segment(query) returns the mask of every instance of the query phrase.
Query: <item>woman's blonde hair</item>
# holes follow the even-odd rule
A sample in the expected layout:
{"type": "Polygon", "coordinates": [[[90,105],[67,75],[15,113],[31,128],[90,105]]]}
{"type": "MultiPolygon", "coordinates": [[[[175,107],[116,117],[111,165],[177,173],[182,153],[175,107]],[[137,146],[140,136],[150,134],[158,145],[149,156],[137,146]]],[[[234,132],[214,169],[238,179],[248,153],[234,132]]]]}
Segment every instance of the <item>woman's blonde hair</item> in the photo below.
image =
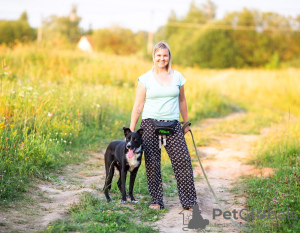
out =
{"type": "Polygon", "coordinates": [[[159,42],[154,46],[153,51],[153,55],[152,53],[153,59],[153,67],[152,69],[157,75],[158,71],[158,70],[155,64],[155,60],[154,60],[156,52],[160,49],[167,49],[169,53],[169,61],[167,67],[167,71],[170,72],[171,68],[172,59],[171,58],[171,52],[169,46],[166,42],[160,41],[162,42],[159,42]]]}

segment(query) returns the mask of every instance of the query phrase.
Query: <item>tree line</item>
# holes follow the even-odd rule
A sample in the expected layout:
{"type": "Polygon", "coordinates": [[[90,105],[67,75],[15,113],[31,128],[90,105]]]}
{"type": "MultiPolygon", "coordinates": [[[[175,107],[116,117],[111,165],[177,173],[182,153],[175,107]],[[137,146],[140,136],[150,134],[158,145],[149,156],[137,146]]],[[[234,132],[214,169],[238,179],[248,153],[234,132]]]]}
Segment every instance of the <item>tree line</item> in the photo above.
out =
{"type": "MultiPolygon", "coordinates": [[[[215,16],[217,7],[211,0],[207,0],[204,4],[197,6],[193,1],[186,15],[180,19],[173,11],[169,17],[168,22],[154,33],[154,43],[163,40],[169,43],[173,53],[174,63],[186,66],[205,68],[228,68],[233,67],[237,68],[258,67],[276,68],[283,62],[297,60],[300,66],[300,15],[294,18],[281,15],[277,13],[246,9],[239,11],[228,13],[221,19],[217,20],[215,16]]],[[[38,37],[42,46],[74,48],[82,35],[88,36],[93,43],[93,50],[115,54],[126,55],[139,53],[146,54],[148,32],[142,31],[135,33],[128,29],[115,26],[108,28],[83,30],[79,25],[81,18],[76,15],[76,8],[73,7],[70,15],[62,17],[50,16],[43,20],[41,31],[30,27],[26,12],[22,13],[19,19],[14,21],[0,20],[0,44],[12,45],[18,41],[23,43],[35,41],[38,37]]]]}
{"type": "Polygon", "coordinates": [[[198,8],[193,2],[187,15],[181,19],[177,18],[174,12],[170,15],[167,24],[156,33],[156,40],[165,39],[173,49],[174,57],[174,62],[182,65],[199,67],[204,68],[225,68],[234,67],[238,68],[257,67],[261,67],[274,68],[278,67],[279,63],[295,59],[300,59],[300,14],[297,18],[283,16],[277,13],[267,12],[261,12],[257,10],[250,10],[245,8],[241,11],[228,13],[220,20],[215,20],[215,14],[216,6],[210,0],[198,8]]]}

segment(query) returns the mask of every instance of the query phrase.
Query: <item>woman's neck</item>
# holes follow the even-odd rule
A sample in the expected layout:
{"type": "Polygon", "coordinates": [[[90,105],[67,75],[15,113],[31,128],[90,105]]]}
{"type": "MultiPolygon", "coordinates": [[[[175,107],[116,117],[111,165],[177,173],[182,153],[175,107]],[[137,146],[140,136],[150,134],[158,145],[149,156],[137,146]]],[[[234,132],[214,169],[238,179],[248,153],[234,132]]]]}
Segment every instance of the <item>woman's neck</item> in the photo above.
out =
{"type": "Polygon", "coordinates": [[[169,74],[169,71],[165,68],[159,68],[156,70],[156,74],[169,74]]]}

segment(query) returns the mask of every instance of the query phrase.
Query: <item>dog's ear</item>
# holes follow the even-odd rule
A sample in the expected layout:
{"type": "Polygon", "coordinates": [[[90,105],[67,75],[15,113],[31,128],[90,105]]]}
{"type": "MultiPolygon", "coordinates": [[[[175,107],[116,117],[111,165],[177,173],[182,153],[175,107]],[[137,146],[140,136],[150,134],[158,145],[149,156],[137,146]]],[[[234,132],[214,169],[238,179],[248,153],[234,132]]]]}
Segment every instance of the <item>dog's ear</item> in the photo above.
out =
{"type": "Polygon", "coordinates": [[[141,135],[142,135],[144,130],[141,128],[138,130],[137,129],[137,133],[141,135]]]}
{"type": "Polygon", "coordinates": [[[123,128],[125,137],[129,132],[130,134],[131,130],[128,128],[124,127],[123,128]]]}

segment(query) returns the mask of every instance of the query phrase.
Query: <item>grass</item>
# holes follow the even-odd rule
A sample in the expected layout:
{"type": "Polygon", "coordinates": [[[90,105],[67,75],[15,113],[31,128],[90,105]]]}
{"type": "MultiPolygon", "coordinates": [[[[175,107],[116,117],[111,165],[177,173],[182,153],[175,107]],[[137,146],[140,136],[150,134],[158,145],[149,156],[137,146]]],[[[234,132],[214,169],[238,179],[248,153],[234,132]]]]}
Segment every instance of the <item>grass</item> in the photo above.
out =
{"type": "MultiPolygon", "coordinates": [[[[148,208],[150,200],[147,184],[145,166],[144,162],[143,162],[138,172],[134,188],[134,194],[139,203],[133,205],[129,203],[128,205],[119,204],[119,200],[121,199],[121,195],[117,186],[117,178],[118,174],[115,174],[110,192],[113,202],[108,204],[106,200],[93,196],[91,193],[87,192],[81,195],[79,202],[72,205],[65,219],[52,222],[43,232],[68,232],[72,231],[89,232],[159,232],[153,229],[153,223],[161,218],[167,210],[152,210],[148,208]]],[[[170,162],[166,161],[162,165],[162,178],[164,182],[163,185],[165,196],[171,197],[177,194],[176,185],[173,178],[174,174],[170,162]]],[[[166,158],[166,152],[163,152],[163,158],[166,158]]],[[[129,185],[129,179],[127,179],[127,188],[129,185]]]]}
{"type": "MultiPolygon", "coordinates": [[[[132,57],[109,56],[104,54],[97,54],[90,56],[78,52],[66,51],[47,50],[20,46],[12,50],[5,50],[1,51],[0,59],[2,63],[0,70],[0,145],[1,149],[0,166],[0,202],[10,201],[26,190],[26,185],[30,182],[30,178],[37,177],[43,179],[49,175],[49,171],[84,158],[80,154],[82,148],[93,147],[101,141],[103,145],[113,138],[120,138],[122,134],[121,128],[129,124],[137,82],[137,78],[151,67],[151,63],[132,57]]],[[[230,103],[217,93],[202,86],[200,95],[191,83],[187,88],[187,96],[188,100],[202,98],[201,108],[194,109],[194,105],[189,105],[190,118],[196,120],[202,117],[225,115],[232,110],[230,103]]]]}
{"type": "MultiPolygon", "coordinates": [[[[0,57],[2,64],[0,68],[0,154],[0,204],[15,200],[28,190],[33,179],[42,179],[51,181],[56,178],[51,174],[67,164],[86,160],[82,152],[86,147],[95,149],[113,139],[123,137],[121,127],[128,126],[138,77],[151,68],[151,63],[135,57],[126,57],[98,54],[90,56],[73,51],[63,51],[38,49],[32,46],[19,46],[12,50],[1,48],[0,57]]],[[[257,166],[270,166],[276,170],[276,176],[266,178],[252,178],[247,180],[248,190],[248,205],[254,208],[269,207],[279,210],[289,207],[299,210],[299,203],[295,197],[294,202],[287,202],[292,195],[299,196],[299,188],[295,182],[299,174],[298,166],[300,133],[299,126],[300,104],[299,95],[300,91],[299,70],[225,70],[221,71],[184,68],[175,66],[187,79],[185,86],[190,121],[194,123],[209,117],[225,116],[233,112],[243,111],[244,115],[238,118],[229,119],[214,126],[213,130],[217,133],[259,134],[264,127],[283,125],[276,132],[271,132],[260,140],[253,152],[256,158],[251,162],[257,166]],[[281,207],[274,206],[273,198],[276,190],[281,193],[290,194],[289,198],[280,195],[281,207]],[[267,185],[270,192],[261,192],[267,185]],[[271,183],[276,184],[276,189],[271,187],[271,183]],[[279,185],[280,180],[288,183],[279,185]],[[286,121],[287,116],[294,120],[286,121]]],[[[52,224],[49,231],[90,231],[106,224],[116,231],[127,231],[123,226],[127,220],[120,216],[126,211],[125,218],[131,215],[142,221],[153,221],[161,216],[156,212],[150,213],[146,207],[149,200],[145,176],[145,168],[141,167],[135,188],[135,193],[142,196],[143,201],[135,207],[141,211],[132,211],[121,206],[113,210],[110,206],[88,194],[83,195],[80,203],[81,213],[74,203],[67,219],[52,224]],[[115,211],[112,215],[107,216],[107,210],[115,211]],[[115,221],[120,221],[120,226],[113,225],[115,221]]],[[[270,229],[275,232],[288,232],[292,225],[291,221],[260,220],[253,221],[252,228],[264,231],[270,229]]],[[[164,151],[162,157],[164,186],[167,196],[177,195],[169,161],[164,151]]],[[[198,130],[194,130],[197,146],[205,146],[216,142],[198,130]]],[[[114,183],[112,191],[117,200],[119,194],[114,183]]],[[[137,224],[132,227],[138,231],[148,231],[137,224]]],[[[187,140],[189,147],[193,146],[188,135],[187,140]]],[[[191,155],[195,156],[192,148],[191,155]]]]}
{"type": "Polygon", "coordinates": [[[65,220],[57,220],[50,225],[43,232],[72,232],[76,231],[85,232],[159,232],[153,230],[151,226],[145,226],[142,220],[146,217],[148,221],[152,219],[156,219],[161,212],[156,210],[149,211],[145,203],[136,204],[136,210],[130,208],[126,206],[117,205],[114,203],[106,203],[91,195],[91,193],[84,193],[81,197],[79,202],[72,205],[69,211],[68,218],[65,220]],[[147,218],[145,215],[140,215],[146,210],[148,210],[147,218]]]}
{"type": "Polygon", "coordinates": [[[272,167],[276,172],[273,176],[260,178],[256,177],[252,177],[245,179],[243,185],[246,192],[248,208],[256,210],[273,211],[270,218],[266,217],[262,219],[256,217],[252,220],[248,222],[248,227],[258,232],[299,232],[300,226],[298,219],[300,218],[299,210],[300,206],[299,197],[299,173],[300,145],[299,140],[300,136],[299,117],[300,116],[299,107],[300,81],[298,75],[299,70],[284,70],[268,71],[262,70],[248,71],[244,70],[238,71],[234,71],[228,70],[208,81],[212,85],[231,101],[235,101],[240,108],[243,109],[244,114],[238,118],[234,118],[226,120],[218,124],[213,128],[216,132],[221,133],[260,134],[264,128],[271,127],[270,131],[264,134],[257,143],[252,152],[255,157],[248,162],[258,167],[272,167]],[[286,214],[288,209],[295,214],[294,219],[288,218],[286,214]],[[281,213],[280,211],[285,212],[285,216],[281,213]]]}

